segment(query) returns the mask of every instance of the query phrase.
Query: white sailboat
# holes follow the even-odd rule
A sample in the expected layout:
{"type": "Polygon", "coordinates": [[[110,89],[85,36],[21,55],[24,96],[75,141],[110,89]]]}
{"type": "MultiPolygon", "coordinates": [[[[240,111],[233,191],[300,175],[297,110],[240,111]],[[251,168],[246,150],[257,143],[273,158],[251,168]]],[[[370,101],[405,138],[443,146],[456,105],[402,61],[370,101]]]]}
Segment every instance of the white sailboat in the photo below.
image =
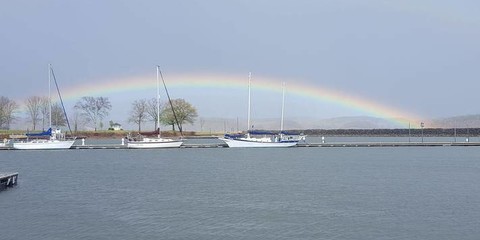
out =
{"type": "Polygon", "coordinates": [[[68,140],[65,138],[65,134],[61,133],[61,129],[57,129],[53,131],[50,129],[51,134],[48,139],[41,139],[41,138],[30,140],[29,138],[25,141],[17,141],[13,142],[13,148],[21,150],[39,150],[60,149],[67,149],[71,148],[75,141],[76,140],[68,140]]]}
{"type": "Polygon", "coordinates": [[[230,147],[291,147],[296,145],[300,141],[305,140],[305,135],[289,134],[283,131],[284,120],[284,110],[285,88],[285,84],[282,85],[282,108],[281,123],[280,132],[278,133],[262,131],[254,131],[250,129],[251,95],[251,73],[249,73],[248,92],[248,106],[247,125],[248,125],[246,134],[225,134],[223,138],[219,138],[222,140],[230,147]]]}
{"type": "MultiPolygon", "coordinates": [[[[12,145],[14,149],[27,150],[38,150],[61,149],[69,149],[74,143],[76,139],[66,139],[65,134],[59,129],[52,130],[52,115],[51,92],[51,78],[53,70],[50,64],[49,67],[48,83],[49,89],[49,124],[50,128],[46,131],[39,133],[33,133],[27,134],[27,139],[25,140],[13,141],[12,145]]],[[[58,92],[60,99],[62,98],[59,92],[58,92]]],[[[58,85],[57,88],[58,91],[58,85]]]]}
{"type": "MultiPolygon", "coordinates": [[[[146,137],[139,135],[137,138],[127,137],[127,147],[130,148],[140,149],[163,148],[177,148],[181,146],[183,142],[182,141],[169,138],[162,138],[161,133],[159,129],[157,129],[158,133],[157,137],[146,137]]],[[[156,67],[157,73],[157,78],[156,76],[157,84],[157,126],[160,127],[160,108],[159,81],[159,77],[160,71],[159,66],[156,67]]]]}

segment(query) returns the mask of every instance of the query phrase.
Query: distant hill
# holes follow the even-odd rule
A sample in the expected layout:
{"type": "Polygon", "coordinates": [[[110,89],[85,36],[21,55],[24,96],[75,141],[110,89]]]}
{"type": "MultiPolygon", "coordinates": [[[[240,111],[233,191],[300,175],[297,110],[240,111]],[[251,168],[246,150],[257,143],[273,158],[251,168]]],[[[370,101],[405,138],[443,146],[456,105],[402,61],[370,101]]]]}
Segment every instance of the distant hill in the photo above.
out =
{"type": "Polygon", "coordinates": [[[349,117],[341,117],[313,120],[315,119],[295,119],[296,124],[303,127],[303,129],[376,129],[380,128],[381,129],[396,128],[403,127],[391,120],[373,117],[359,116],[353,116],[349,117]]]}
{"type": "MultiPolygon", "coordinates": [[[[321,119],[305,118],[290,118],[284,122],[284,126],[285,130],[318,129],[391,129],[406,128],[391,119],[380,118],[364,116],[349,116],[345,117],[341,117],[321,119]]],[[[232,132],[245,130],[247,128],[246,119],[216,118],[198,118],[194,125],[188,125],[184,126],[188,131],[219,132],[232,132]]],[[[480,115],[465,115],[439,119],[425,120],[425,128],[480,128],[480,115]]],[[[280,128],[280,119],[268,118],[266,119],[253,119],[252,124],[255,129],[264,129],[275,130],[280,128]]]]}
{"type": "Polygon", "coordinates": [[[446,118],[436,119],[432,120],[432,124],[434,127],[441,128],[479,128],[480,126],[480,115],[464,115],[462,116],[457,116],[446,118]]]}
{"type": "MultiPolygon", "coordinates": [[[[379,118],[358,116],[360,117],[342,117],[323,119],[318,119],[296,118],[285,120],[284,125],[285,130],[300,129],[378,129],[401,128],[403,127],[390,120],[379,118]]],[[[198,118],[194,125],[189,125],[185,126],[186,129],[194,131],[213,132],[232,132],[245,130],[247,128],[246,119],[212,118],[198,118]]],[[[271,118],[267,119],[255,119],[251,121],[254,129],[269,129],[271,130],[280,129],[280,120],[271,118]]]]}

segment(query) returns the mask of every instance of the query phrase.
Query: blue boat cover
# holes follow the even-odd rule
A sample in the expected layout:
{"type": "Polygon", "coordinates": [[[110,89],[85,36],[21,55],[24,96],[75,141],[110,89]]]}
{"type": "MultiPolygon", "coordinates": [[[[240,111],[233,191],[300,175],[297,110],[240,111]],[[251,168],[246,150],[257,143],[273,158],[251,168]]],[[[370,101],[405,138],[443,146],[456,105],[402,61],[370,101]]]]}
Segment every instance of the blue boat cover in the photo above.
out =
{"type": "MultiPolygon", "coordinates": [[[[247,132],[253,135],[275,135],[280,134],[277,132],[266,131],[258,130],[251,130],[247,132]]],[[[225,137],[228,138],[235,138],[244,137],[244,135],[242,134],[225,134],[225,137]]],[[[281,132],[281,134],[286,135],[298,135],[300,134],[291,133],[284,131],[281,132]]]]}
{"type": "Polygon", "coordinates": [[[285,132],[287,131],[282,131],[281,134],[286,135],[298,135],[300,134],[285,132]]]}
{"type": "Polygon", "coordinates": [[[249,133],[255,135],[274,135],[278,133],[266,131],[256,130],[250,130],[249,133]]]}
{"type": "Polygon", "coordinates": [[[29,137],[38,137],[47,136],[51,136],[52,132],[52,129],[50,128],[46,131],[44,131],[40,133],[27,133],[25,134],[29,137]]]}
{"type": "Polygon", "coordinates": [[[225,134],[224,137],[227,138],[233,139],[242,137],[245,135],[241,134],[225,134]]]}

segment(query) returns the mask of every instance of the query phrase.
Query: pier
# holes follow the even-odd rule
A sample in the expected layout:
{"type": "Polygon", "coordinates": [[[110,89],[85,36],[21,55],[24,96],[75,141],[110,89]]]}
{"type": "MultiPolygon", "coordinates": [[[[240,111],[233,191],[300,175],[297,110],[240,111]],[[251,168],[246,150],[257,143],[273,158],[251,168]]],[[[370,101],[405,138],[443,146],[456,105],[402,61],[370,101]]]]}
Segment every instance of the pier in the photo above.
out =
{"type": "Polygon", "coordinates": [[[18,173],[0,173],[0,190],[17,185],[18,175],[18,173]]]}

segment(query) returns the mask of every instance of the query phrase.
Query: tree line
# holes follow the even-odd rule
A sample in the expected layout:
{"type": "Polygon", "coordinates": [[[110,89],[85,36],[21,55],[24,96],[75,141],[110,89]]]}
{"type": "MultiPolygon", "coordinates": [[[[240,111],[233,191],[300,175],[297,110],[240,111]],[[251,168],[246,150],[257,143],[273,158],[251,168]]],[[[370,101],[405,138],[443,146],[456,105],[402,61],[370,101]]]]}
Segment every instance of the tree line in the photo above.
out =
{"type": "Polygon", "coordinates": [[[188,123],[193,124],[195,120],[198,115],[195,107],[183,99],[173,99],[171,103],[173,106],[173,112],[170,103],[160,103],[160,112],[158,114],[157,99],[153,98],[148,100],[144,99],[137,100],[132,103],[132,107],[128,121],[137,124],[138,128],[138,131],[141,131],[142,124],[150,120],[154,122],[155,130],[158,128],[157,123],[159,122],[166,126],[171,126],[173,131],[176,130],[175,126],[178,120],[178,126],[181,130],[183,124],[188,123]],[[158,120],[158,116],[160,117],[158,120]]]}
{"type": "MultiPolygon", "coordinates": [[[[150,121],[154,123],[154,130],[159,128],[157,121],[166,126],[171,126],[173,131],[175,131],[176,120],[180,129],[183,124],[193,124],[198,115],[195,107],[182,98],[177,99],[173,99],[171,103],[160,103],[160,111],[158,114],[157,99],[142,99],[136,100],[132,103],[127,121],[138,125],[138,131],[142,131],[142,125],[150,121]],[[159,120],[156,116],[160,116],[159,120]],[[174,110],[172,112],[172,105],[174,110]]],[[[69,118],[73,124],[74,130],[77,131],[81,123],[92,128],[96,131],[103,128],[103,121],[109,114],[112,108],[110,100],[106,97],[97,97],[85,96],[76,102],[74,109],[74,115],[69,118]]],[[[26,118],[31,125],[31,130],[43,129],[50,124],[49,114],[50,110],[49,97],[31,96],[24,101],[26,118]]],[[[0,96],[0,129],[10,129],[11,125],[19,119],[20,109],[20,105],[8,97],[0,96]]],[[[67,126],[67,122],[62,108],[57,102],[51,105],[51,125],[55,127],[67,126]]]]}

